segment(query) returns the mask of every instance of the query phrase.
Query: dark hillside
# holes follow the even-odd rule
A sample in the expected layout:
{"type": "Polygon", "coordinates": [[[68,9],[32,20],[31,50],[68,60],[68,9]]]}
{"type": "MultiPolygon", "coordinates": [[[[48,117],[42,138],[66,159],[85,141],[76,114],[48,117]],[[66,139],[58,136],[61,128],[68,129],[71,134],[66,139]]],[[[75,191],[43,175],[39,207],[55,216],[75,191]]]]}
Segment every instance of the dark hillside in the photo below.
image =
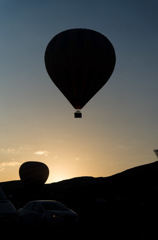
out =
{"type": "Polygon", "coordinates": [[[28,188],[24,187],[21,181],[13,181],[0,183],[0,187],[2,188],[8,199],[11,200],[17,209],[21,207],[29,201],[40,199],[54,199],[62,202],[78,213],[80,219],[79,224],[80,229],[84,229],[90,226],[90,229],[96,230],[103,233],[106,228],[106,235],[112,234],[113,238],[117,231],[117,236],[122,236],[125,228],[130,234],[132,240],[132,236],[136,239],[143,239],[147,236],[155,231],[154,224],[152,224],[152,220],[156,211],[158,214],[158,162],[152,163],[132,168],[112,176],[95,178],[93,177],[80,177],[66,180],[55,183],[47,184],[43,185],[43,187],[35,188],[28,188]],[[145,230],[145,236],[142,238],[144,232],[145,230]]]}

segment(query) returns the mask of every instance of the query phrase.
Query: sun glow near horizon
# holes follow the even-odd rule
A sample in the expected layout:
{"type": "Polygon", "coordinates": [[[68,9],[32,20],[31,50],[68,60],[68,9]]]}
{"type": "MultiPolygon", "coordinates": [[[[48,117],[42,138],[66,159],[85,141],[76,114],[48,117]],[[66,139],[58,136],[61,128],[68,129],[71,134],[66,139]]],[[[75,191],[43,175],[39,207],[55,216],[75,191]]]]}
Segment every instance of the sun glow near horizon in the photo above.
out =
{"type": "Polygon", "coordinates": [[[38,5],[32,1],[25,1],[25,4],[20,4],[16,1],[0,1],[0,16],[2,25],[0,42],[1,54],[0,74],[1,78],[0,87],[0,107],[1,111],[0,126],[0,182],[15,180],[19,180],[19,166],[28,161],[39,161],[45,163],[51,172],[47,182],[53,182],[80,176],[106,177],[130,168],[136,166],[152,162],[156,158],[153,154],[153,149],[157,149],[158,135],[157,127],[158,117],[157,105],[158,99],[157,90],[158,86],[157,73],[158,34],[157,29],[157,1],[144,2],[134,1],[128,3],[116,1],[107,1],[93,1],[90,9],[88,1],[47,1],[38,1],[38,5]],[[85,106],[82,111],[83,119],[73,119],[74,110],[71,105],[49,78],[44,63],[44,54],[47,44],[55,35],[64,30],[81,27],[98,31],[107,37],[113,44],[116,54],[116,66],[113,73],[108,82],[85,106]]]}
{"type": "MultiPolygon", "coordinates": [[[[52,140],[43,147],[30,145],[26,146],[20,146],[5,147],[4,145],[0,152],[1,156],[4,160],[0,162],[0,182],[8,181],[13,180],[19,180],[19,168],[24,162],[31,161],[37,161],[45,163],[49,169],[49,176],[46,183],[56,182],[76,177],[88,176],[97,177],[104,177],[109,176],[127,169],[135,166],[147,163],[154,158],[154,155],[151,148],[146,149],[146,151],[141,151],[144,147],[141,149],[134,144],[127,147],[126,145],[114,145],[114,140],[112,145],[111,143],[103,141],[100,137],[100,142],[96,140],[94,145],[94,138],[91,137],[91,142],[87,142],[88,137],[83,137],[80,131],[80,136],[78,133],[77,138],[66,137],[67,139],[60,141],[56,141],[52,140]],[[129,155],[130,150],[131,154],[129,155]],[[134,150],[132,153],[132,149],[134,150]]],[[[69,130],[69,134],[72,135],[72,134],[69,130]]],[[[96,133],[96,138],[99,137],[96,133]]],[[[109,139],[108,135],[106,139],[109,139]]],[[[41,146],[44,144],[42,142],[41,146]]]]}

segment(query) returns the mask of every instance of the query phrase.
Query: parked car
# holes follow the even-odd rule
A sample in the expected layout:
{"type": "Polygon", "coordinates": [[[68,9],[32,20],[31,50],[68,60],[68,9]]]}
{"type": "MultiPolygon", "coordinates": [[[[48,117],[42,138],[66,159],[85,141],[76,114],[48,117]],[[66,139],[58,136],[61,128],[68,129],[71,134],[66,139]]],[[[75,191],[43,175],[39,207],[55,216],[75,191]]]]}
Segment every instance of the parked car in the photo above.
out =
{"type": "Polygon", "coordinates": [[[0,229],[6,226],[10,226],[12,227],[16,225],[18,220],[18,216],[17,211],[13,204],[8,200],[0,200],[0,229]]]}
{"type": "Polygon", "coordinates": [[[38,200],[36,201],[32,201],[28,203],[22,208],[18,210],[19,218],[20,223],[25,225],[36,226],[38,225],[47,226],[57,225],[58,226],[70,224],[76,224],[78,219],[78,215],[63,204],[57,201],[49,200],[38,200]]]}

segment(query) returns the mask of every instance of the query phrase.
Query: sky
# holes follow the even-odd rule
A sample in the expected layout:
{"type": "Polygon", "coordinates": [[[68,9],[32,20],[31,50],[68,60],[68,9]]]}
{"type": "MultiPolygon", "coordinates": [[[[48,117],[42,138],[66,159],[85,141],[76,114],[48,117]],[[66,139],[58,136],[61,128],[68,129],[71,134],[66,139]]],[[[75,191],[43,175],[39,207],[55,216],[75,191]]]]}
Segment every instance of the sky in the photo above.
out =
{"type": "Polygon", "coordinates": [[[19,168],[25,161],[41,161],[49,167],[50,174],[47,182],[49,183],[80,176],[106,177],[136,166],[153,162],[158,160],[152,151],[158,147],[158,113],[157,109],[158,97],[158,27],[158,0],[152,0],[63,0],[26,0],[0,0],[0,121],[0,182],[15,180],[19,180],[19,168]],[[73,107],[56,87],[47,74],[44,62],[44,55],[47,44],[57,33],[72,28],[86,28],[100,32],[108,38],[114,46],[116,54],[116,65],[113,73],[108,82],[86,105],[82,110],[83,118],[75,120],[73,107]]]}

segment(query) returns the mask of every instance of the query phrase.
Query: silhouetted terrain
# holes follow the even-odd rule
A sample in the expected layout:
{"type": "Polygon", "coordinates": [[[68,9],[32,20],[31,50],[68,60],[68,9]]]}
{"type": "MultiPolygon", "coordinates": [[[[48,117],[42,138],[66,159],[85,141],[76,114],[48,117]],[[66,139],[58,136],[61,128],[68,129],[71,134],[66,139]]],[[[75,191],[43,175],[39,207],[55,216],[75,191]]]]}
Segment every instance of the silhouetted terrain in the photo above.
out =
{"type": "Polygon", "coordinates": [[[127,239],[155,239],[151,237],[158,233],[156,230],[158,222],[155,218],[158,213],[158,162],[136,167],[114,175],[109,177],[102,177],[98,178],[88,177],[80,177],[62,181],[56,183],[46,184],[38,188],[28,188],[24,187],[21,181],[13,181],[0,183],[0,185],[7,197],[13,203],[17,209],[21,207],[29,201],[40,199],[52,199],[60,201],[78,213],[79,217],[78,227],[77,231],[81,233],[85,231],[90,233],[97,232],[102,234],[102,238],[108,236],[108,239],[114,239],[118,236],[127,239]]]}

